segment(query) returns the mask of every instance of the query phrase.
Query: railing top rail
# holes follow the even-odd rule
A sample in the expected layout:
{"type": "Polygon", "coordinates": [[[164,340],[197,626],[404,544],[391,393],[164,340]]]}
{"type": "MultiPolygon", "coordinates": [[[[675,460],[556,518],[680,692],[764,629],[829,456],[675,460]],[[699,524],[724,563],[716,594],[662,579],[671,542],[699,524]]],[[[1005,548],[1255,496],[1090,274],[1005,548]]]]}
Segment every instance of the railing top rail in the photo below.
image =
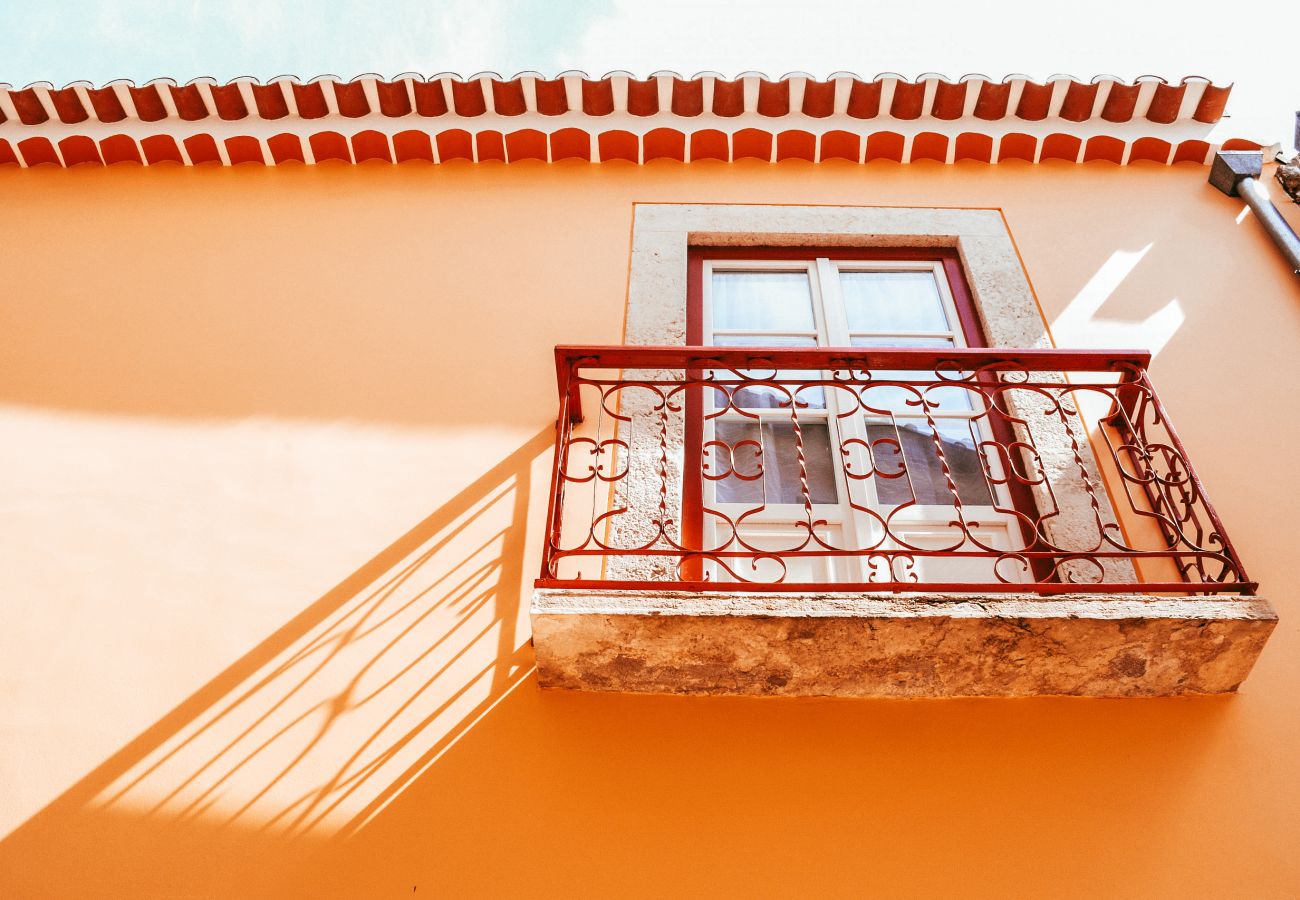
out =
{"type": "Polygon", "coordinates": [[[575,365],[584,368],[647,368],[746,367],[758,361],[771,361],[785,368],[833,368],[838,364],[851,363],[869,368],[892,369],[927,369],[943,362],[959,362],[975,368],[997,365],[1013,366],[1028,371],[1112,372],[1147,368],[1151,358],[1147,351],[1098,349],[1080,350],[989,348],[791,347],[750,346],[559,345],[555,349],[557,369],[562,375],[575,365]]]}
{"type": "Polygon", "coordinates": [[[1136,381],[1150,364],[1150,352],[1138,350],[1078,349],[947,348],[715,346],[661,345],[557,345],[554,352],[558,387],[562,398],[568,392],[569,416],[574,422],[582,419],[582,402],[570,378],[581,369],[752,369],[765,367],[792,370],[808,369],[933,370],[938,368],[980,370],[1003,368],[1028,372],[1127,373],[1136,381]]]}

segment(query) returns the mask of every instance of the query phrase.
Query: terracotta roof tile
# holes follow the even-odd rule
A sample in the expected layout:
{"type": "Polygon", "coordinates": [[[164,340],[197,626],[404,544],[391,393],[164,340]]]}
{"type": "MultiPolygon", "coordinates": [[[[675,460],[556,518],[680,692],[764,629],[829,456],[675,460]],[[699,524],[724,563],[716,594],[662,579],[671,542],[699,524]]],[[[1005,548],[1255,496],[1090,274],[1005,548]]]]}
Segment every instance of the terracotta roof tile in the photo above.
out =
{"type": "Polygon", "coordinates": [[[644,79],[619,71],[598,78],[571,71],[549,78],[529,71],[508,78],[494,73],[381,76],[254,79],[174,81],[74,83],[58,88],[43,82],[18,88],[0,84],[0,131],[4,132],[2,163],[68,166],[130,160],[149,163],[344,161],[579,159],[646,161],[661,159],[952,160],[1050,159],[1171,162],[1206,159],[1212,142],[1200,139],[1223,115],[1231,89],[1193,76],[1174,83],[1148,75],[1128,83],[1106,75],[1087,82],[1064,75],[1039,82],[1017,74],[998,81],[974,74],[955,81],[931,73],[912,80],[888,72],[869,79],[843,71],[822,80],[799,71],[775,79],[752,71],[733,76],[657,72],[644,79]],[[229,130],[252,118],[281,123],[282,132],[264,139],[229,130]],[[634,127],[626,117],[699,120],[695,128],[634,127]],[[993,123],[1021,120],[1033,134],[1007,133],[993,123]],[[1097,134],[1107,124],[1131,126],[1127,132],[1097,134]],[[411,121],[413,128],[384,126],[386,120],[411,121]],[[1166,141],[1154,129],[1181,128],[1166,141]],[[86,133],[68,135],[67,126],[82,126],[86,133]],[[1153,131],[1133,134],[1134,123],[1153,131]],[[122,128],[105,134],[105,124],[122,128]]]}
{"type": "Polygon", "coordinates": [[[687,117],[699,116],[704,111],[704,79],[699,78],[688,81],[674,79],[671,110],[675,115],[687,117]]]}

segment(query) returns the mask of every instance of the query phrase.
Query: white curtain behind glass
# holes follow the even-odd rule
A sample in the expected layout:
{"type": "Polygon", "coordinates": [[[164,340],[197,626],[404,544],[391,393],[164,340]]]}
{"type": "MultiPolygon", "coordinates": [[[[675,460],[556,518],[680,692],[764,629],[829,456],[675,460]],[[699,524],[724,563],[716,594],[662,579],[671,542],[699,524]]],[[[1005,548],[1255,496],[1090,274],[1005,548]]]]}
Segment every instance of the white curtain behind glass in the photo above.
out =
{"type": "Polygon", "coordinates": [[[811,301],[809,276],[803,272],[717,272],[712,277],[712,298],[713,328],[717,330],[770,331],[813,331],[815,327],[811,301]]]}

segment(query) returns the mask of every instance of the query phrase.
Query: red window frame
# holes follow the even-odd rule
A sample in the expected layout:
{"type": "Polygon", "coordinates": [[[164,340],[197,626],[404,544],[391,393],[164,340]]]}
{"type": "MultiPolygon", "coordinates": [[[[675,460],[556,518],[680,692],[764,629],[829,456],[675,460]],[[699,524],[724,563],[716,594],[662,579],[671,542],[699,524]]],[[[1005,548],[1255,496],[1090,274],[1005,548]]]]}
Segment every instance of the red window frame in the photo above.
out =
{"type": "Polygon", "coordinates": [[[955,248],[746,247],[693,247],[688,249],[686,344],[696,346],[703,344],[703,263],[707,260],[812,260],[818,258],[859,261],[913,261],[941,263],[946,274],[963,333],[969,347],[983,348],[988,346],[958,253],[955,248]]]}

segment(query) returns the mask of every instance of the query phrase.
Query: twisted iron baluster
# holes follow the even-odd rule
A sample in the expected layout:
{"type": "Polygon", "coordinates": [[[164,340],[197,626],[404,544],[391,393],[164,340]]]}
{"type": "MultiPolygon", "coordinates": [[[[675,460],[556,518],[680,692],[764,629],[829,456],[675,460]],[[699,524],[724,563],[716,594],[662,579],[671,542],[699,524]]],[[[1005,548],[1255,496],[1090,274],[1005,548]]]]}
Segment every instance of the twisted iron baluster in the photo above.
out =
{"type": "Polygon", "coordinates": [[[799,422],[797,412],[797,406],[792,402],[791,407],[791,417],[795,441],[796,457],[798,463],[799,473],[800,493],[809,530],[809,535],[811,538],[813,525],[813,514],[807,469],[806,455],[803,441],[802,428],[799,422]]]}
{"type": "Polygon", "coordinates": [[[659,503],[659,528],[660,534],[664,539],[668,539],[667,529],[669,524],[668,514],[668,496],[669,492],[668,477],[668,431],[667,398],[665,397],[659,411],[659,458],[657,467],[660,481],[659,490],[660,494],[659,503]]]}
{"type": "Polygon", "coordinates": [[[953,498],[958,520],[965,531],[965,523],[963,505],[957,489],[957,485],[954,479],[943,449],[941,436],[937,424],[930,411],[926,408],[925,415],[927,424],[931,431],[931,437],[947,488],[953,498]]]}
{"type": "Polygon", "coordinates": [[[1079,443],[1075,435],[1075,430],[1071,425],[1065,404],[1068,398],[1072,408],[1074,405],[1073,400],[1065,395],[1065,388],[1057,395],[1057,406],[1060,418],[1069,439],[1072,457],[1088,495],[1091,508],[1098,526],[1098,534],[1105,534],[1105,527],[1101,505],[1096,493],[1095,488],[1079,443]]]}
{"type": "MultiPolygon", "coordinates": [[[[1068,400],[1075,416],[1079,415],[1072,397],[1067,396],[1068,388],[1059,388],[1055,397],[1058,415],[1069,439],[1073,462],[1078,471],[1081,482],[1088,496],[1090,506],[1098,531],[1098,550],[1107,531],[1100,501],[1096,493],[1093,481],[1088,471],[1086,461],[1070,421],[1070,415],[1065,404],[1068,400]]],[[[1059,565],[1067,574],[1077,574],[1080,567],[1067,561],[1059,565]]],[[[1104,563],[1094,558],[1092,562],[1100,568],[1102,582],[1106,579],[1107,573],[1104,563]]]]}

